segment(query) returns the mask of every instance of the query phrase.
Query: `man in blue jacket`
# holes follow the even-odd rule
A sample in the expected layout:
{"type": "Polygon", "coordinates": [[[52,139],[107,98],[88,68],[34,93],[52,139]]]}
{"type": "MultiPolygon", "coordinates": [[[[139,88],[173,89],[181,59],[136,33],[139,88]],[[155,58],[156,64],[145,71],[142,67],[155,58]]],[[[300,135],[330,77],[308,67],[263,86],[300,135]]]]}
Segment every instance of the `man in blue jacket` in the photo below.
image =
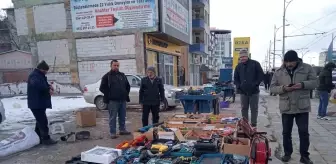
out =
{"type": "Polygon", "coordinates": [[[52,109],[51,98],[51,94],[53,93],[53,89],[51,85],[48,84],[46,75],[49,69],[48,65],[45,61],[41,61],[37,66],[37,68],[30,74],[28,78],[27,89],[27,93],[28,107],[32,112],[36,120],[36,123],[35,130],[37,134],[40,138],[40,143],[47,145],[50,145],[58,143],[57,142],[51,139],[49,134],[48,121],[46,114],[46,109],[48,108],[52,109]]]}

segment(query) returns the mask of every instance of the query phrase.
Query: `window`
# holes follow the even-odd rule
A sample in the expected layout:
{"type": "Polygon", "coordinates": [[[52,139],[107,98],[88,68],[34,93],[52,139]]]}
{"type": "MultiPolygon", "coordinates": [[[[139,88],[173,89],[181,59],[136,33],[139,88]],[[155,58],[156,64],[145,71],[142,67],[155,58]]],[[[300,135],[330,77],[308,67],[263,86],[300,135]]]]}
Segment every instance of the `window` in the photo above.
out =
{"type": "Polygon", "coordinates": [[[126,75],[128,81],[131,86],[139,86],[140,82],[140,80],[134,76],[132,75],[126,75]]]}
{"type": "Polygon", "coordinates": [[[172,55],[168,55],[166,54],[160,53],[158,59],[159,57],[159,64],[158,62],[159,68],[159,75],[162,79],[164,83],[164,84],[173,85],[173,78],[174,72],[173,74],[174,66],[174,62],[173,64],[174,57],[172,55]]]}

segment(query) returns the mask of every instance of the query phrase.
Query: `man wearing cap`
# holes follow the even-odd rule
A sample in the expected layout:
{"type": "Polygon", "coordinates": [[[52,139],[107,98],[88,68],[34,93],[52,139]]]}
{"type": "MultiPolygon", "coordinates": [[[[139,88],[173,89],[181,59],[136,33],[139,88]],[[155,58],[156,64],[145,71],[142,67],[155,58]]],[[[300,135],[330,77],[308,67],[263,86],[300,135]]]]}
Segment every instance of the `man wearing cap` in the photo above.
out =
{"type": "Polygon", "coordinates": [[[30,109],[34,116],[36,120],[35,130],[40,139],[40,143],[47,145],[50,145],[58,143],[57,142],[51,139],[49,134],[48,121],[46,114],[46,109],[48,108],[52,108],[51,100],[51,96],[53,92],[53,88],[52,86],[48,84],[46,75],[49,69],[48,65],[45,61],[41,61],[37,66],[37,68],[29,75],[27,85],[27,98],[28,108],[30,109]]]}
{"type": "Polygon", "coordinates": [[[241,49],[239,55],[240,63],[237,65],[234,71],[234,82],[237,88],[237,92],[240,94],[241,102],[242,109],[241,110],[242,116],[248,120],[249,118],[249,113],[248,111],[250,107],[251,113],[251,123],[253,127],[257,126],[258,107],[259,99],[259,91],[260,93],[259,86],[262,81],[263,81],[264,77],[264,73],[261,66],[259,62],[256,61],[248,58],[248,51],[245,49],[241,49]]]}
{"type": "Polygon", "coordinates": [[[285,53],[283,65],[275,72],[271,82],[270,88],[271,92],[279,95],[279,107],[282,119],[284,156],[282,158],[282,162],[287,162],[291,159],[291,155],[293,152],[292,137],[291,137],[294,119],[297,125],[299,134],[300,142],[300,156],[301,154],[300,162],[306,164],[310,164],[314,163],[310,160],[308,151],[310,142],[309,139],[309,113],[311,110],[310,94],[310,90],[313,90],[317,85],[317,78],[313,68],[308,64],[300,62],[296,51],[291,50],[285,53]]]}
{"type": "Polygon", "coordinates": [[[118,116],[119,130],[119,135],[130,135],[131,133],[126,130],[126,102],[130,101],[129,95],[130,91],[130,85],[125,74],[119,71],[120,63],[116,60],[112,60],[110,64],[111,70],[105,74],[102,78],[101,83],[99,90],[104,94],[104,104],[106,102],[109,113],[109,123],[111,139],[115,139],[119,137],[116,132],[116,125],[117,127],[116,120],[118,116]]]}
{"type": "Polygon", "coordinates": [[[159,112],[160,102],[163,102],[165,100],[164,87],[162,80],[162,79],[156,76],[155,73],[156,72],[154,67],[148,67],[147,70],[147,77],[142,78],[140,87],[139,96],[139,103],[143,105],[142,118],[142,122],[143,126],[147,126],[148,124],[148,120],[149,114],[151,111],[152,115],[152,123],[154,124],[159,122],[159,112]]]}

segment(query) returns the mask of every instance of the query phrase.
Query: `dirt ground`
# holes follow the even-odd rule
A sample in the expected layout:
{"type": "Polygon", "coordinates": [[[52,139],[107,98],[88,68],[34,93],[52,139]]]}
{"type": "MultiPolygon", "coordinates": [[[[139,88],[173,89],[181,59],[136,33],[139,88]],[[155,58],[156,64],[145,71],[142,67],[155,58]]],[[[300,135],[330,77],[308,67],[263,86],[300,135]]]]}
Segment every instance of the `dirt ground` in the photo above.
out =
{"type": "MultiPolygon", "coordinates": [[[[84,141],[77,141],[74,143],[68,143],[60,141],[57,145],[49,146],[39,145],[33,148],[23,152],[18,153],[2,159],[0,159],[0,164],[62,164],[69,160],[74,156],[78,155],[82,152],[90,149],[96,146],[114,147],[118,144],[124,140],[130,140],[134,137],[132,135],[128,136],[119,137],[118,139],[110,139],[109,135],[108,120],[108,115],[107,111],[99,111],[97,115],[97,125],[94,127],[86,128],[82,128],[76,127],[75,122],[74,116],[69,120],[72,120],[65,124],[65,128],[66,132],[78,131],[83,130],[87,130],[91,132],[91,139],[84,141]]],[[[141,126],[141,112],[137,109],[129,109],[127,115],[127,120],[126,124],[128,130],[132,132],[141,126]]],[[[180,108],[169,111],[163,112],[160,115],[160,120],[164,120],[168,116],[174,113],[178,113],[184,111],[180,108]]],[[[52,136],[52,138],[59,140],[59,136],[52,136]]]]}

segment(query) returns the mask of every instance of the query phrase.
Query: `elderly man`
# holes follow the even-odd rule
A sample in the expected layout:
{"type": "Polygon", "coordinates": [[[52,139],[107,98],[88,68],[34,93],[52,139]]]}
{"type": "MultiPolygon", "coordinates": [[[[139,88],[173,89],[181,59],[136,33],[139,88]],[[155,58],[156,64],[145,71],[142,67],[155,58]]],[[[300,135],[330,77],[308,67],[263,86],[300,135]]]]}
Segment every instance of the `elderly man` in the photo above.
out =
{"type": "Polygon", "coordinates": [[[148,126],[148,120],[149,114],[151,111],[152,115],[152,123],[154,124],[159,122],[160,101],[162,103],[165,99],[164,86],[161,78],[157,77],[154,72],[156,72],[154,67],[148,67],[147,70],[147,77],[142,78],[140,86],[139,95],[139,99],[140,105],[141,103],[143,107],[142,116],[142,120],[143,126],[148,126]]]}
{"type": "Polygon", "coordinates": [[[259,86],[262,81],[263,81],[264,77],[264,73],[261,66],[259,62],[256,61],[248,58],[248,52],[246,49],[242,49],[240,52],[239,56],[240,62],[236,67],[234,73],[234,82],[237,88],[237,92],[240,94],[241,98],[241,102],[242,110],[241,108],[242,116],[248,120],[249,119],[249,115],[248,110],[250,107],[251,111],[251,123],[253,127],[257,126],[258,107],[259,99],[259,91],[260,93],[259,86]]]}
{"type": "Polygon", "coordinates": [[[284,155],[282,158],[282,162],[288,162],[291,158],[291,154],[293,153],[292,138],[291,137],[294,119],[298,127],[300,142],[300,153],[301,155],[300,162],[306,164],[310,164],[314,163],[310,160],[308,151],[310,142],[309,139],[309,112],[311,111],[310,96],[310,90],[314,89],[317,85],[317,78],[315,73],[313,69],[310,65],[300,62],[296,51],[290,50],[285,54],[284,59],[284,63],[274,74],[272,79],[270,88],[271,92],[279,95],[279,105],[280,113],[282,114],[283,138],[284,155]]]}

